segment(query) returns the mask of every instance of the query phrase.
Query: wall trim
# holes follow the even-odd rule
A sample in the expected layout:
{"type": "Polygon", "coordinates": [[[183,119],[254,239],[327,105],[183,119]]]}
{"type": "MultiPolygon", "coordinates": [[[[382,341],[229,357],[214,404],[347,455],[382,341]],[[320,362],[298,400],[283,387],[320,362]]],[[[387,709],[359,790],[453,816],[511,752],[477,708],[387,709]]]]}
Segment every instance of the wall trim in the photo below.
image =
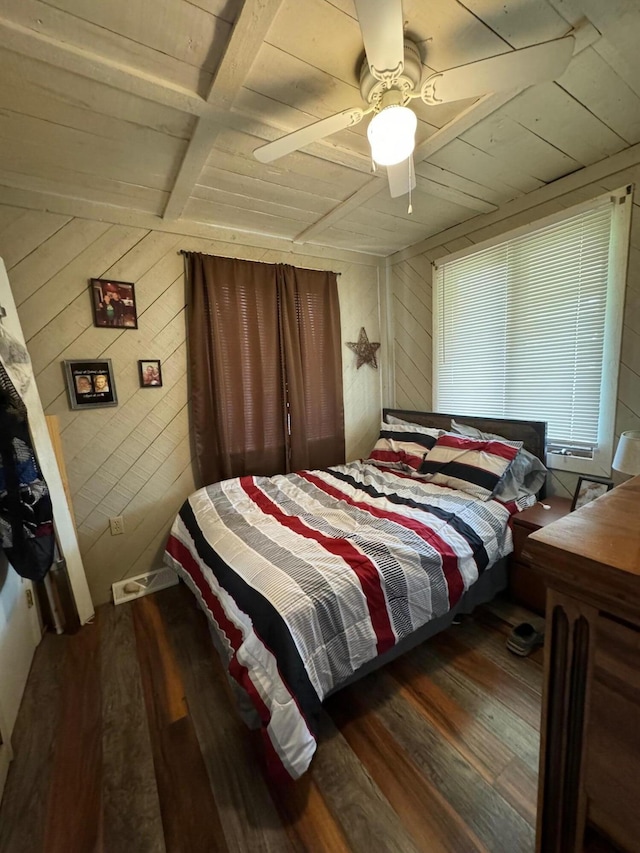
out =
{"type": "Polygon", "coordinates": [[[391,266],[387,257],[384,263],[380,264],[378,272],[380,316],[380,327],[386,351],[381,374],[383,408],[395,408],[396,402],[395,359],[395,325],[393,307],[393,299],[391,283],[391,266]]]}

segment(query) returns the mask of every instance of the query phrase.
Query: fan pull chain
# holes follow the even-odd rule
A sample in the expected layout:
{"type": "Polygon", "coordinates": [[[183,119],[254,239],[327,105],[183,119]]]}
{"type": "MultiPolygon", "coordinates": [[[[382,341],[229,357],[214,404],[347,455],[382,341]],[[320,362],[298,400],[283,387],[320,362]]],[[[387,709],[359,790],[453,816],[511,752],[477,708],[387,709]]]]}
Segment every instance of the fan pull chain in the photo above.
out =
{"type": "Polygon", "coordinates": [[[409,191],[409,195],[408,214],[413,214],[412,201],[412,171],[411,173],[412,168],[413,158],[409,157],[408,161],[409,191]]]}

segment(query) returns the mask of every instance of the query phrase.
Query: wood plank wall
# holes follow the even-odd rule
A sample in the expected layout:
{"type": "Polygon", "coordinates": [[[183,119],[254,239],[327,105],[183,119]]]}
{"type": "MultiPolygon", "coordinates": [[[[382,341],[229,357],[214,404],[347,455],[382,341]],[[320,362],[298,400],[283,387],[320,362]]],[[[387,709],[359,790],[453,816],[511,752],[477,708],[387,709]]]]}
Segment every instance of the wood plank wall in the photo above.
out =
{"type": "MultiPolygon", "coordinates": [[[[640,155],[636,164],[600,177],[589,183],[581,183],[572,176],[565,180],[566,192],[552,192],[553,184],[519,202],[519,210],[510,216],[499,211],[478,217],[391,258],[390,284],[393,316],[393,353],[395,373],[395,404],[400,408],[430,410],[432,402],[432,262],[436,259],[522,226],[625,185],[640,181],[640,155]]],[[[616,417],[616,439],[622,431],[640,427],[640,198],[636,189],[634,202],[616,417]]],[[[567,472],[553,472],[549,489],[558,495],[573,496],[578,476],[567,472]]]]}
{"type": "MultiPolygon", "coordinates": [[[[5,260],[46,414],[58,415],[81,551],[94,603],[109,601],[111,583],[160,566],[165,538],[177,509],[195,486],[189,423],[184,304],[183,249],[268,262],[286,262],[302,267],[333,269],[342,274],[339,279],[343,340],[355,340],[363,324],[371,340],[380,340],[377,258],[350,252],[347,260],[317,250],[309,255],[256,246],[239,244],[199,238],[53,213],[0,205],[0,254],[5,260]],[[69,409],[62,368],[64,358],[112,358],[119,403],[117,407],[79,412],[69,409]],[[93,276],[135,282],[139,330],[94,328],[87,280],[93,276]],[[139,389],[137,359],[161,358],[164,387],[139,389]],[[123,514],[126,533],[117,537],[110,536],[108,518],[123,514]]],[[[348,459],[366,454],[378,434],[381,405],[380,373],[366,366],[356,372],[354,356],[345,348],[343,354],[346,441],[348,459]]]]}

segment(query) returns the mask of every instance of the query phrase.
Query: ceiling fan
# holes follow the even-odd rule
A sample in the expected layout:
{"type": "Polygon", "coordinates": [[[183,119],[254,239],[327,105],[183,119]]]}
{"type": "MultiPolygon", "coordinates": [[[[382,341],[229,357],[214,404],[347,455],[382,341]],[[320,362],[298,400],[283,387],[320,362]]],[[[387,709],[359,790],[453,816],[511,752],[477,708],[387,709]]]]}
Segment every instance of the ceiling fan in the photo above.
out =
{"type": "Polygon", "coordinates": [[[559,77],[568,65],[574,50],[574,37],[567,36],[432,74],[422,81],[422,62],[417,46],[404,36],[402,0],[354,0],[366,54],[360,72],[360,91],[367,106],[355,107],[320,120],[255,149],[254,156],[263,163],[271,162],[318,140],[359,123],[366,114],[374,113],[367,130],[373,164],[386,165],[391,197],[401,196],[416,187],[412,153],[415,147],[416,113],[406,105],[418,97],[429,106],[480,96],[490,92],[522,88],[559,77]]]}

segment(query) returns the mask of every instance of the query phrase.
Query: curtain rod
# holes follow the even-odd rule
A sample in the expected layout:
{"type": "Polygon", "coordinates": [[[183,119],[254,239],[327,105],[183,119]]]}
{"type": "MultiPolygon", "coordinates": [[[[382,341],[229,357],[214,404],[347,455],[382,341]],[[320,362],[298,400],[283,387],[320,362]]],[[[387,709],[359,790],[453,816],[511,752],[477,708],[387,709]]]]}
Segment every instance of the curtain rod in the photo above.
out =
{"type": "MultiPolygon", "coordinates": [[[[208,255],[207,253],[195,252],[188,250],[178,250],[177,253],[178,255],[182,255],[184,256],[195,253],[196,254],[202,254],[206,256],[213,257],[222,257],[224,256],[208,255]]],[[[333,273],[337,276],[341,276],[343,274],[340,272],[333,273]]],[[[236,260],[233,257],[232,260],[236,260]]],[[[324,271],[323,269],[319,271],[324,271]]]]}

